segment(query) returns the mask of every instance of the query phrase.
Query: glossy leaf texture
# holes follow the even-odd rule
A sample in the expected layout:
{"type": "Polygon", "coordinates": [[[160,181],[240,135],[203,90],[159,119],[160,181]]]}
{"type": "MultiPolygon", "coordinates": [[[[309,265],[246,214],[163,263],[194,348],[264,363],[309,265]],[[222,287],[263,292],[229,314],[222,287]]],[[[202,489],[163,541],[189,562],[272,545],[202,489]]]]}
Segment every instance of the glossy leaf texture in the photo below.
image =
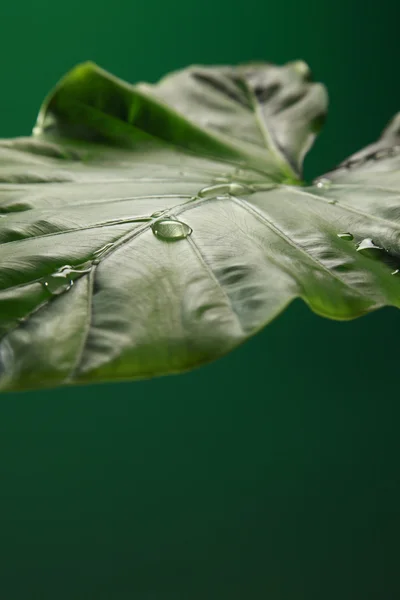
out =
{"type": "Polygon", "coordinates": [[[81,64],[64,77],[42,106],[32,137],[0,141],[0,389],[12,390],[149,377],[185,371],[222,356],[264,327],[298,296],[316,313],[334,319],[351,319],[386,305],[400,306],[400,151],[399,116],[390,123],[379,140],[308,186],[301,182],[301,163],[324,119],[328,100],[323,85],[312,83],[308,67],[299,60],[282,67],[260,63],[235,67],[193,67],[166,77],[158,85],[129,85],[90,63],[81,64]]]}

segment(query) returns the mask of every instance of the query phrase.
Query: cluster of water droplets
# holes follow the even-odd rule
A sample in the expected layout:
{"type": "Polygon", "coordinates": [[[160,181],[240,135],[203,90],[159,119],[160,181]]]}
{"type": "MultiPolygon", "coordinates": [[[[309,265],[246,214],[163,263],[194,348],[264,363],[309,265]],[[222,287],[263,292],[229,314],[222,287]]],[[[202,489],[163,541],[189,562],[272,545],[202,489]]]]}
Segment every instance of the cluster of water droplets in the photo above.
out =
{"type": "Polygon", "coordinates": [[[70,265],[65,265],[61,267],[53,273],[45,277],[42,282],[45,289],[52,295],[57,295],[70,289],[74,283],[74,281],[90,271],[92,267],[92,263],[89,261],[78,266],[74,267],[70,265]]]}
{"type": "MultiPolygon", "coordinates": [[[[64,265],[41,280],[43,287],[52,295],[58,295],[70,289],[73,285],[75,280],[87,274],[107,256],[118,244],[110,242],[106,244],[98,250],[93,253],[89,260],[77,266],[64,265]]],[[[157,239],[169,242],[174,242],[188,238],[192,233],[192,228],[185,222],[169,214],[172,209],[163,209],[155,212],[148,217],[141,217],[121,220],[121,222],[149,222],[151,230],[157,239]]],[[[216,183],[201,189],[196,196],[191,197],[187,202],[231,195],[247,195],[255,191],[250,187],[243,184],[225,181],[216,183]]],[[[119,222],[118,218],[112,222],[119,222]]]]}
{"type": "MultiPolygon", "coordinates": [[[[184,239],[191,235],[193,231],[189,225],[179,219],[168,214],[170,211],[167,209],[153,213],[150,218],[156,220],[151,224],[151,228],[155,236],[159,239],[172,242],[184,239]]],[[[212,198],[229,195],[247,195],[253,192],[253,189],[246,185],[232,182],[221,182],[202,188],[197,195],[192,197],[188,202],[194,202],[200,199],[202,200],[212,198]]]]}
{"type": "MultiPolygon", "coordinates": [[[[371,238],[364,238],[355,244],[356,251],[371,259],[377,259],[387,263],[389,266],[396,267],[391,273],[393,275],[397,275],[400,271],[400,258],[393,255],[386,249],[379,245],[371,238]]],[[[354,241],[354,236],[349,232],[337,233],[337,237],[346,241],[354,241]]]]}

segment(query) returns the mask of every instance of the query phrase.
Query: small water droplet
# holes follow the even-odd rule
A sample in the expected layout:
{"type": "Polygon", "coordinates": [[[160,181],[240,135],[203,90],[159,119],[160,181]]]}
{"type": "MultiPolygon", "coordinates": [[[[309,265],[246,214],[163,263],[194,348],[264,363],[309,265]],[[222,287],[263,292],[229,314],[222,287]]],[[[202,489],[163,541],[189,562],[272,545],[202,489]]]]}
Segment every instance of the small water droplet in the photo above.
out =
{"type": "Polygon", "coordinates": [[[310,68],[307,64],[307,63],[301,60],[296,60],[298,61],[293,61],[291,64],[292,68],[296,71],[302,76],[307,79],[311,77],[311,72],[310,68]]]}
{"type": "Polygon", "coordinates": [[[47,289],[50,294],[57,295],[65,291],[69,290],[74,283],[74,280],[80,277],[91,270],[91,263],[85,263],[76,267],[73,267],[69,265],[65,265],[61,267],[53,273],[45,277],[42,282],[43,286],[47,289]]]}
{"type": "Polygon", "coordinates": [[[205,187],[198,192],[198,196],[201,198],[210,198],[226,194],[235,195],[247,195],[253,192],[252,188],[244,184],[237,183],[233,182],[234,183],[223,183],[205,187]]]}
{"type": "Polygon", "coordinates": [[[154,234],[157,238],[167,241],[175,241],[186,238],[192,233],[192,229],[185,223],[176,219],[170,218],[166,218],[155,222],[151,227],[154,234]]]}
{"type": "Polygon", "coordinates": [[[157,211],[151,214],[151,218],[157,218],[162,216],[166,211],[167,210],[161,210],[157,211]]]}
{"type": "Polygon", "coordinates": [[[316,182],[317,188],[322,189],[328,189],[332,184],[331,180],[327,178],[321,178],[316,182]]]}
{"type": "Polygon", "coordinates": [[[361,242],[357,244],[356,249],[359,252],[367,252],[372,250],[383,251],[384,249],[376,244],[371,238],[366,238],[361,241],[361,242]]]}
{"type": "Polygon", "coordinates": [[[338,201],[333,199],[332,199],[328,201],[328,204],[334,205],[337,204],[338,201]]]}
{"type": "Polygon", "coordinates": [[[344,240],[349,241],[350,241],[354,239],[352,234],[348,232],[343,232],[345,233],[341,233],[337,234],[337,238],[338,237],[344,240]]]}
{"type": "Polygon", "coordinates": [[[397,275],[400,271],[400,269],[398,269],[394,270],[391,274],[392,275],[397,275]]]}
{"type": "Polygon", "coordinates": [[[113,248],[114,244],[115,243],[108,243],[93,253],[93,264],[98,264],[103,257],[113,248]]]}

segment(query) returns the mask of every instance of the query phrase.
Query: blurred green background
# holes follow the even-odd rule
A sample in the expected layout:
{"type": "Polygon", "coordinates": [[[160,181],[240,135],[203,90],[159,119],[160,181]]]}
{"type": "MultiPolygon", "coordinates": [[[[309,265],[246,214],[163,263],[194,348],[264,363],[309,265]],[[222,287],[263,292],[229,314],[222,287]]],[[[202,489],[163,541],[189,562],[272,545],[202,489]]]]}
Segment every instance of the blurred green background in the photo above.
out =
{"type": "MultiPolygon", "coordinates": [[[[259,335],[224,359],[189,374],[142,382],[4,395],[0,397],[0,599],[5,600],[219,600],[223,599],[280,600],[392,600],[400,598],[400,573],[399,380],[398,339],[400,312],[385,309],[353,322],[335,323],[313,315],[302,303],[297,302],[259,335]]],[[[398,25],[400,9],[396,0],[371,3],[362,0],[327,2],[285,0],[275,3],[255,0],[151,1],[105,0],[62,3],[25,1],[4,3],[0,9],[0,137],[29,134],[41,101],[60,76],[77,62],[90,59],[127,81],[155,80],[167,72],[193,63],[233,63],[260,58],[278,63],[304,58],[330,90],[331,106],[326,128],[306,161],[306,177],[313,178],[374,139],[400,106],[398,25]]]]}

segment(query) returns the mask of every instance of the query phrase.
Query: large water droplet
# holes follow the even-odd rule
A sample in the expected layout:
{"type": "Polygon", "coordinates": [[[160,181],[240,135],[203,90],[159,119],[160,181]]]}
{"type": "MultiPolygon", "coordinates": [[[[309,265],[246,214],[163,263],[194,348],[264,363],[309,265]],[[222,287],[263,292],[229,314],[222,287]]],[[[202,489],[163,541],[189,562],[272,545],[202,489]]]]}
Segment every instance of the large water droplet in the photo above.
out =
{"type": "Polygon", "coordinates": [[[326,178],[321,178],[316,182],[317,188],[322,189],[327,189],[331,187],[332,183],[330,179],[326,178]]]}
{"type": "Polygon", "coordinates": [[[252,188],[244,184],[237,183],[233,182],[234,183],[223,183],[205,187],[201,189],[198,193],[198,197],[203,198],[210,198],[227,194],[232,195],[247,195],[253,192],[252,188]]]}
{"type": "Polygon", "coordinates": [[[86,273],[90,272],[91,268],[91,263],[85,263],[85,264],[75,267],[68,265],[63,266],[53,273],[45,277],[42,282],[43,286],[53,295],[57,295],[70,289],[73,284],[75,279],[77,279],[86,273]]]}
{"type": "Polygon", "coordinates": [[[353,236],[352,234],[348,232],[343,232],[345,233],[341,233],[337,234],[337,238],[338,237],[346,241],[350,241],[353,240],[353,236]]]}
{"type": "Polygon", "coordinates": [[[156,221],[151,227],[153,232],[156,237],[165,241],[175,241],[186,238],[192,233],[192,229],[185,223],[176,219],[170,218],[167,218],[156,221]]]}
{"type": "Polygon", "coordinates": [[[44,287],[52,294],[57,294],[70,289],[73,284],[73,280],[69,279],[63,276],[56,273],[47,277],[43,282],[44,287]]]}
{"type": "Polygon", "coordinates": [[[357,244],[356,248],[358,252],[365,252],[367,253],[371,251],[383,251],[384,249],[376,244],[371,238],[366,238],[361,241],[361,242],[357,244]]]}

